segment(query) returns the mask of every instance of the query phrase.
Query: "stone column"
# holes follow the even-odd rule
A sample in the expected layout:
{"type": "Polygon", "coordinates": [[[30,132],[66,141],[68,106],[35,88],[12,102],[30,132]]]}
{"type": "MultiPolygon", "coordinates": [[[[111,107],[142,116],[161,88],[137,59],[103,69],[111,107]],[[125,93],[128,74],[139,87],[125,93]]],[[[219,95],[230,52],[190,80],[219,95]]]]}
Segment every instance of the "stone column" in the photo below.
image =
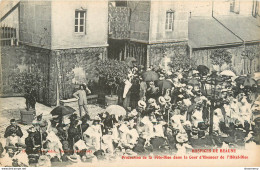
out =
{"type": "Polygon", "coordinates": [[[49,70],[50,68],[49,75],[49,88],[48,93],[49,99],[48,104],[53,106],[57,106],[59,105],[60,95],[60,81],[61,83],[60,77],[61,79],[60,72],[60,63],[59,56],[58,58],[59,52],[57,51],[52,51],[51,54],[50,59],[50,63],[49,70]]]}
{"type": "Polygon", "coordinates": [[[0,95],[4,94],[3,93],[3,85],[2,72],[2,60],[1,62],[2,57],[0,57],[0,95]]]}

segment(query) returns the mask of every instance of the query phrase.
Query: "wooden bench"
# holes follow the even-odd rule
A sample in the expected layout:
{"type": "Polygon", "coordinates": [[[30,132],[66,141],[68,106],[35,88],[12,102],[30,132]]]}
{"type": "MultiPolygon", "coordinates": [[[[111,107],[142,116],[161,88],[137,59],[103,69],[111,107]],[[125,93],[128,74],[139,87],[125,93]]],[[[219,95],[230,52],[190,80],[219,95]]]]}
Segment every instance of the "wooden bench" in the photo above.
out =
{"type": "Polygon", "coordinates": [[[88,95],[87,98],[89,104],[96,104],[97,103],[98,95],[88,95]]]}
{"type": "MultiPolygon", "coordinates": [[[[77,106],[78,108],[78,100],[76,98],[72,98],[70,99],[64,100],[60,100],[60,105],[65,106],[69,106],[73,107],[77,106]]],[[[98,95],[89,95],[87,96],[88,104],[95,104],[97,103],[98,95]]]]}

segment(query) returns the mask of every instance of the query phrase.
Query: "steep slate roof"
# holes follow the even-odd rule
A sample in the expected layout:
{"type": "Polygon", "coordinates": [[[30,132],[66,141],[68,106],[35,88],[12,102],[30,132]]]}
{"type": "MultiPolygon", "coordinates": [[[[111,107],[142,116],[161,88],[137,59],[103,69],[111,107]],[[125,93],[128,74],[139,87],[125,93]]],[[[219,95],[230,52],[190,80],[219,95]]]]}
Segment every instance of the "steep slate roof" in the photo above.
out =
{"type": "Polygon", "coordinates": [[[260,42],[260,22],[259,18],[256,19],[252,17],[243,17],[239,16],[233,17],[227,17],[224,16],[220,17],[216,17],[218,21],[219,21],[223,24],[234,33],[246,42],[260,42]]]}
{"type": "Polygon", "coordinates": [[[0,22],[1,22],[10,14],[18,7],[20,0],[1,0],[0,3],[0,22]]]}
{"type": "Polygon", "coordinates": [[[242,44],[244,42],[232,33],[226,28],[213,18],[212,17],[208,18],[194,17],[189,19],[188,29],[188,33],[189,41],[188,40],[189,45],[193,48],[205,48],[230,45],[238,44],[242,44]]]}

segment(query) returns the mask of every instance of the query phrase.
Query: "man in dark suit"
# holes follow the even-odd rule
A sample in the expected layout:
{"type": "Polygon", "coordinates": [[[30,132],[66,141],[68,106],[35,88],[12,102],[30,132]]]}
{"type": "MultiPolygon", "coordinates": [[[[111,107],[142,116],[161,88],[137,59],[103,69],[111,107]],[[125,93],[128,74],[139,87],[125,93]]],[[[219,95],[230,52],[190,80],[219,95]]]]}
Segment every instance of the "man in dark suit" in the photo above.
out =
{"type": "Polygon", "coordinates": [[[12,133],[11,129],[15,129],[15,131],[16,135],[20,137],[20,139],[23,135],[23,134],[20,127],[18,126],[16,120],[15,119],[11,119],[10,122],[11,125],[8,126],[5,131],[4,137],[6,138],[12,135],[12,133]]]}
{"type": "Polygon", "coordinates": [[[25,96],[24,96],[26,100],[26,110],[28,111],[31,106],[35,111],[35,107],[36,101],[37,93],[35,89],[27,89],[26,92],[25,96]]]}

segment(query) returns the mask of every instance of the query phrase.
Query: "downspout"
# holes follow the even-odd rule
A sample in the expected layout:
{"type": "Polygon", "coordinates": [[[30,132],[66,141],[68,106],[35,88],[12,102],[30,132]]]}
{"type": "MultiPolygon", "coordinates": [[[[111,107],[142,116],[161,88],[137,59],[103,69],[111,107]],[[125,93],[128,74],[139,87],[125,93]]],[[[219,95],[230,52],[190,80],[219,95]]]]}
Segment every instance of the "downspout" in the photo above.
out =
{"type": "Polygon", "coordinates": [[[146,51],[147,49],[146,60],[146,68],[149,68],[150,66],[150,50],[151,48],[149,44],[150,44],[150,34],[151,20],[151,13],[152,9],[151,11],[152,1],[149,1],[150,3],[149,18],[148,34],[148,42],[147,47],[146,51]]]}
{"type": "MultiPolygon", "coordinates": [[[[191,45],[188,43],[189,51],[190,65],[193,63],[191,63],[192,61],[192,54],[193,50],[191,45]]],[[[189,32],[189,25],[188,27],[188,34],[189,32]]],[[[191,11],[190,13],[190,19],[191,17],[191,11]]],[[[188,40],[188,42],[189,42],[189,41],[188,40]]]]}
{"type": "Polygon", "coordinates": [[[192,60],[192,56],[193,50],[190,44],[188,42],[189,52],[190,63],[191,65],[192,60]]]}
{"type": "Polygon", "coordinates": [[[16,33],[17,40],[16,41],[16,45],[18,46],[19,45],[20,37],[20,19],[21,21],[20,14],[20,7],[21,9],[20,5],[21,6],[19,1],[18,12],[18,29],[16,33]]]}
{"type": "Polygon", "coordinates": [[[228,28],[216,18],[215,19],[214,12],[214,0],[212,2],[212,18],[213,18],[225,28],[229,31],[244,43],[242,44],[245,45],[245,41],[240,37],[233,32],[233,31],[228,28]]]}

